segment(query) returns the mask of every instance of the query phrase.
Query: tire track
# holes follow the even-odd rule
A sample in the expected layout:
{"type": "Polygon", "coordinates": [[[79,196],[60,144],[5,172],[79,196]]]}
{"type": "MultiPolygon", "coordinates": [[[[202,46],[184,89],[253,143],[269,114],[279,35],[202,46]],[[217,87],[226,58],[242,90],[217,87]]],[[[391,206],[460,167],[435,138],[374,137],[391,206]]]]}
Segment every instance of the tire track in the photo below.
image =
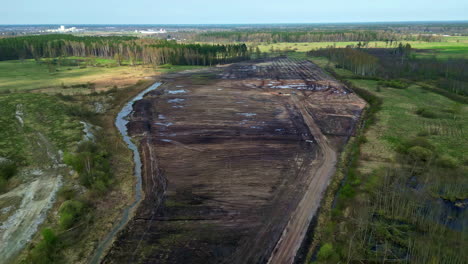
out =
{"type": "Polygon", "coordinates": [[[299,101],[296,95],[292,99],[300,110],[306,123],[313,134],[320,150],[320,154],[315,162],[319,162],[319,166],[316,170],[312,171],[309,180],[307,189],[297,207],[291,216],[269,259],[268,263],[273,264],[280,264],[293,263],[296,255],[304,239],[309,226],[312,219],[319,207],[321,199],[325,190],[329,183],[330,179],[334,172],[337,159],[337,153],[329,144],[327,139],[323,134],[306,108],[303,101],[299,101]]]}

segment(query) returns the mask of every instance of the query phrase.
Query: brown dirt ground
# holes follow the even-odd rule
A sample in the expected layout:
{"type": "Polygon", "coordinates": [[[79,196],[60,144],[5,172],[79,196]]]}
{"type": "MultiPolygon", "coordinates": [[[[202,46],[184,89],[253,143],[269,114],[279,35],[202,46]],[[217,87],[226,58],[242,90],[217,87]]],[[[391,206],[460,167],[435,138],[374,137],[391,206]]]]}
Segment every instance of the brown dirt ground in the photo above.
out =
{"type": "Polygon", "coordinates": [[[165,84],[135,104],[129,127],[131,133],[139,143],[144,162],[143,173],[145,197],[134,218],[120,234],[103,262],[108,263],[267,263],[288,263],[292,262],[333,172],[337,154],[353,131],[364,105],[363,101],[341,84],[327,75],[311,62],[279,58],[233,64],[227,67],[209,69],[204,71],[166,75],[163,79],[165,84]]]}

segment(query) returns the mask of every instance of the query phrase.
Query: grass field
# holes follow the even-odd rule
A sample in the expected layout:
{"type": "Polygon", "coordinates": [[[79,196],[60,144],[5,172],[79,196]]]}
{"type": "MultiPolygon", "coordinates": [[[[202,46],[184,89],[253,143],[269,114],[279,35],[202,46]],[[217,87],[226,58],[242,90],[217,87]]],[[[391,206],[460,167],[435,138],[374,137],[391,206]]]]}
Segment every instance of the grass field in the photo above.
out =
{"type": "MultiPolygon", "coordinates": [[[[78,66],[56,66],[51,69],[46,63],[40,64],[32,60],[26,60],[24,61],[4,61],[0,62],[0,92],[9,91],[22,91],[42,89],[49,89],[62,88],[62,86],[83,85],[92,84],[98,90],[115,86],[119,87],[134,84],[139,80],[147,76],[151,76],[156,74],[154,68],[139,66],[106,67],[78,66]]],[[[74,90],[68,90],[68,92],[78,92],[76,89],[74,90]]]]}
{"type": "Polygon", "coordinates": [[[8,94],[0,95],[0,110],[2,114],[0,117],[0,148],[0,157],[17,157],[27,163],[32,163],[38,158],[32,156],[31,145],[28,139],[32,133],[41,133],[51,141],[54,145],[63,150],[67,149],[82,138],[82,132],[83,126],[75,119],[67,114],[67,105],[53,97],[46,95],[29,93],[27,94],[8,94]]]}
{"type": "MultiPolygon", "coordinates": [[[[420,52],[415,55],[418,57],[435,57],[444,59],[449,58],[468,58],[468,37],[445,37],[442,42],[405,41],[401,41],[404,43],[409,43],[414,49],[427,49],[427,52],[420,52]]],[[[344,47],[351,45],[355,45],[359,42],[310,42],[308,43],[285,43],[261,44],[258,46],[262,52],[270,52],[273,47],[273,51],[278,49],[282,50],[286,49],[293,50],[297,52],[306,52],[315,49],[325,48],[329,46],[344,47]]],[[[368,48],[389,48],[390,46],[381,41],[369,42],[368,48]]]]}

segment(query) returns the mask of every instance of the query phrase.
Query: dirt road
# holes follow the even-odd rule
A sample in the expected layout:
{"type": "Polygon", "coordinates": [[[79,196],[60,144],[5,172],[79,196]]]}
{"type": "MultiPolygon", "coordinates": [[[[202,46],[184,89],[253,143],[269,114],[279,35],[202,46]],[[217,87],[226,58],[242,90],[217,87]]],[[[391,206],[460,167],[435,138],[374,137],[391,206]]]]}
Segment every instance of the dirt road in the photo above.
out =
{"type": "Polygon", "coordinates": [[[31,139],[32,146],[34,146],[35,155],[43,159],[43,165],[26,169],[21,172],[21,177],[25,180],[22,184],[10,191],[1,195],[0,196],[0,264],[9,263],[31,239],[45,219],[48,212],[55,200],[55,196],[62,183],[62,174],[66,172],[64,168],[59,164],[60,156],[54,149],[51,143],[42,134],[38,133],[31,139]]]}
{"type": "Polygon", "coordinates": [[[304,119],[310,130],[315,137],[321,153],[313,163],[321,164],[316,169],[310,172],[312,173],[308,187],[302,199],[293,213],[276,246],[268,262],[272,264],[280,264],[293,263],[297,252],[303,241],[309,225],[319,206],[323,194],[328,184],[330,179],[334,172],[337,158],[337,153],[330,147],[326,137],[324,136],[305,106],[303,101],[299,101],[296,95],[292,99],[300,109],[304,119]]]}

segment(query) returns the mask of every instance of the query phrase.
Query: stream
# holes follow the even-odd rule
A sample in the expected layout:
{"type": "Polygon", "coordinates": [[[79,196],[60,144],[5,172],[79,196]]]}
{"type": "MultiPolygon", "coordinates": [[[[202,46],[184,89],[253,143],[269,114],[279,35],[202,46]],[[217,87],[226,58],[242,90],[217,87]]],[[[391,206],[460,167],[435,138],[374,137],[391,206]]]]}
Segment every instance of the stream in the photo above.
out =
{"type": "Polygon", "coordinates": [[[142,164],[138,148],[132,141],[128,133],[127,125],[129,122],[127,118],[132,111],[134,102],[142,99],[148,93],[158,88],[161,84],[160,82],[156,82],[148,88],[140,93],[128,102],[125,105],[116,117],[115,124],[128,148],[133,152],[133,158],[135,166],[134,169],[134,174],[136,178],[135,195],[135,201],[132,203],[123,210],[121,219],[114,226],[100,243],[93,256],[90,262],[92,264],[98,264],[109,247],[117,234],[126,224],[142,199],[142,179],[141,170],[142,164]]]}

